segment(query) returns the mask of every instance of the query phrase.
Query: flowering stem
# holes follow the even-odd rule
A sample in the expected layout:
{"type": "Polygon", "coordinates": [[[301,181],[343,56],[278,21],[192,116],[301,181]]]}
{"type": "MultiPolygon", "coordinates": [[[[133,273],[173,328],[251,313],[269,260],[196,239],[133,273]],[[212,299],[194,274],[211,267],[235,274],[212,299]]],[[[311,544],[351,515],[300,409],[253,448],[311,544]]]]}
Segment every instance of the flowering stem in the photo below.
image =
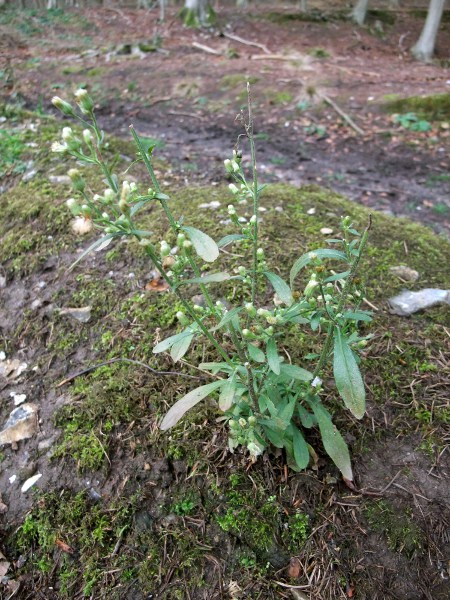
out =
{"type": "Polygon", "coordinates": [[[250,146],[252,166],[252,182],[253,188],[252,192],[253,202],[253,212],[254,220],[252,236],[253,240],[253,260],[251,296],[252,303],[255,303],[257,286],[257,278],[258,260],[257,256],[258,242],[258,230],[259,198],[256,163],[256,152],[253,133],[253,125],[252,104],[250,88],[250,84],[247,82],[248,114],[248,123],[246,126],[246,133],[249,140],[250,146]]]}
{"type": "MultiPolygon", "coordinates": [[[[341,292],[341,296],[335,312],[335,314],[339,314],[344,307],[351,286],[355,277],[363,251],[366,245],[370,228],[372,224],[372,216],[369,214],[369,221],[361,239],[358,250],[358,254],[352,264],[350,272],[346,280],[343,288],[341,292]]],[[[328,359],[333,341],[333,333],[336,323],[331,322],[328,326],[327,333],[327,337],[316,367],[313,374],[314,378],[318,376],[328,359]]]]}

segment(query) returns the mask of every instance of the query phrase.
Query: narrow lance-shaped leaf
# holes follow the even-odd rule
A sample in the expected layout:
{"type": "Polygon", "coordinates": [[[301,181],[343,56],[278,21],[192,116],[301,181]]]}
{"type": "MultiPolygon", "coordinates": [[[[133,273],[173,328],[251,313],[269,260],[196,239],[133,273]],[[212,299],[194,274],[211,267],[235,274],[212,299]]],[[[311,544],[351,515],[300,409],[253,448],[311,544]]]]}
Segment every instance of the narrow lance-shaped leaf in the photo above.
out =
{"type": "Polygon", "coordinates": [[[231,378],[229,378],[223,386],[219,398],[219,408],[224,412],[230,409],[233,403],[234,398],[236,390],[236,385],[235,374],[233,374],[231,378]]]}
{"type": "Polygon", "coordinates": [[[99,238],[84,251],[82,253],[72,265],[70,266],[69,271],[73,269],[81,260],[91,252],[95,250],[95,251],[99,251],[103,249],[109,245],[114,238],[123,236],[124,235],[121,231],[116,233],[113,233],[105,235],[99,238]]]}
{"type": "Polygon", "coordinates": [[[361,419],[365,413],[365,390],[363,380],[353,352],[348,344],[346,339],[339,328],[335,328],[334,339],[334,351],[333,370],[337,388],[346,406],[356,418],[361,419]]]}
{"type": "Polygon", "coordinates": [[[207,234],[193,227],[183,225],[182,230],[187,233],[198,255],[206,262],[213,262],[219,257],[219,249],[215,241],[207,234]]]}
{"type": "Polygon", "coordinates": [[[313,379],[313,375],[311,372],[296,365],[282,363],[280,367],[281,374],[290,378],[302,381],[309,381],[313,379]]]}
{"type": "Polygon", "coordinates": [[[225,281],[231,278],[229,274],[225,272],[220,272],[216,273],[211,273],[204,276],[180,281],[178,284],[178,288],[182,285],[193,284],[200,284],[217,283],[225,281]]]}
{"type": "Polygon", "coordinates": [[[178,334],[173,335],[158,343],[152,350],[155,354],[167,351],[176,343],[186,337],[189,337],[192,333],[191,329],[187,328],[182,332],[178,334]]]}
{"type": "Polygon", "coordinates": [[[308,400],[311,406],[318,423],[322,439],[325,450],[346,479],[352,481],[353,479],[349,450],[345,441],[335,426],[332,422],[331,417],[326,409],[318,401],[308,400]]]}
{"type": "Polygon", "coordinates": [[[308,466],[309,460],[309,454],[308,447],[305,440],[303,436],[296,426],[292,425],[293,443],[293,453],[296,464],[299,469],[304,469],[308,466]]]}
{"type": "Polygon", "coordinates": [[[254,345],[250,343],[249,343],[247,347],[249,356],[252,360],[256,362],[263,363],[267,360],[264,353],[261,349],[254,345]]]}
{"type": "Polygon", "coordinates": [[[223,248],[232,243],[236,241],[240,241],[246,239],[246,236],[243,234],[229,234],[220,239],[218,243],[217,244],[219,248],[223,248]]]}
{"type": "Polygon", "coordinates": [[[192,331],[191,335],[187,335],[176,341],[172,346],[170,352],[172,358],[175,363],[184,356],[188,350],[194,337],[195,333],[192,331]]]}
{"type": "Polygon", "coordinates": [[[276,375],[280,375],[280,366],[281,364],[280,357],[277,350],[277,346],[276,342],[274,338],[270,338],[267,343],[266,349],[267,357],[267,361],[270,368],[276,375]]]}
{"type": "Polygon", "coordinates": [[[290,306],[294,302],[290,288],[284,280],[276,274],[271,272],[267,271],[263,273],[272,285],[276,293],[282,302],[288,306],[290,306]]]}
{"type": "Polygon", "coordinates": [[[303,255],[296,261],[291,269],[290,276],[290,285],[292,289],[293,283],[295,278],[300,271],[312,261],[315,257],[320,258],[327,258],[340,260],[346,262],[348,262],[347,256],[342,252],[337,250],[324,248],[326,249],[319,249],[311,251],[303,255]]]}
{"type": "Polygon", "coordinates": [[[223,385],[225,381],[221,380],[198,387],[187,394],[175,403],[169,410],[161,422],[160,429],[165,431],[176,425],[179,420],[183,417],[185,413],[199,402],[208,396],[209,394],[223,385]]]}

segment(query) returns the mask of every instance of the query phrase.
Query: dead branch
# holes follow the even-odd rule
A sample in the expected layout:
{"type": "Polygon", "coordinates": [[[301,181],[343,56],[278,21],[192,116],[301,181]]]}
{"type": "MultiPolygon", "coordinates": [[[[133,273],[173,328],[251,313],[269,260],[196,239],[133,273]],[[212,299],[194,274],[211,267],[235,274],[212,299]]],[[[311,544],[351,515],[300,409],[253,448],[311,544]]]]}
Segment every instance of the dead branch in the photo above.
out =
{"type": "Polygon", "coordinates": [[[365,132],[352,120],[350,116],[345,113],[334,101],[325,94],[321,93],[320,97],[338,113],[359,135],[365,136],[365,132]]]}
{"type": "Polygon", "coordinates": [[[222,56],[223,54],[222,52],[214,49],[208,46],[201,44],[197,42],[193,42],[192,45],[195,48],[203,51],[207,53],[219,56],[222,56]]]}
{"type": "Polygon", "coordinates": [[[264,45],[259,43],[246,40],[236,35],[223,32],[222,35],[227,38],[242,44],[259,48],[264,52],[269,55],[271,54],[267,47],[264,45]]]}

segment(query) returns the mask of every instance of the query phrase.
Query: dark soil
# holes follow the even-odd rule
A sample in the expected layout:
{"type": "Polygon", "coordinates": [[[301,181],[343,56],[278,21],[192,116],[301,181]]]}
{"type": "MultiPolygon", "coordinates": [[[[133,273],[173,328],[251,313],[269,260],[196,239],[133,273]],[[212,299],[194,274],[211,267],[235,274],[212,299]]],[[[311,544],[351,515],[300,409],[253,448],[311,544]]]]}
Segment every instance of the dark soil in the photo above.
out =
{"type": "MultiPolygon", "coordinates": [[[[0,11],[0,65],[5,125],[19,122],[28,143],[36,122],[40,131],[54,111],[49,100],[56,94],[68,99],[76,87],[85,83],[97,99],[99,120],[106,131],[126,140],[131,122],[142,136],[160,141],[155,152],[166,184],[187,194],[179,205],[218,228],[217,217],[198,214],[197,199],[210,200],[225,181],[223,165],[242,129],[235,117],[245,105],[245,81],[251,80],[260,177],[267,183],[318,184],[331,191],[299,199],[279,188],[267,199],[269,211],[279,204],[286,213],[270,213],[267,236],[280,265],[287,259],[278,234],[284,232],[296,259],[299,249],[292,222],[307,230],[306,208],[318,206],[317,220],[334,219],[342,203],[336,191],[359,205],[429,227],[428,232],[403,220],[380,220],[379,244],[366,268],[377,312],[374,341],[366,355],[369,410],[363,424],[351,423],[347,414],[336,413],[352,449],[356,488],[348,488],[325,456],[303,474],[289,473],[282,455],[273,454],[251,466],[244,455],[226,453],[226,433],[215,421],[214,408],[203,409],[168,439],[157,430],[157,418],[190,384],[183,376],[157,377],[140,367],[116,363],[72,381],[71,376],[87,367],[118,357],[150,362],[156,320],[162,337],[175,326],[173,301],[143,291],[150,272],[139,253],[127,253],[121,246],[110,260],[90,256],[77,272],[66,271],[78,254],[79,242],[68,235],[63,203],[68,193],[62,185],[46,185],[46,170],[59,175],[72,165],[38,162],[39,187],[29,189],[26,203],[41,202],[35,212],[19,203],[20,177],[12,168],[1,179],[3,220],[0,240],[6,256],[1,267],[0,349],[31,366],[21,378],[0,380],[2,425],[12,409],[10,392],[27,393],[27,402],[39,404],[39,431],[33,438],[1,451],[1,550],[12,565],[0,587],[0,598],[234,599],[245,598],[443,600],[449,596],[450,520],[448,432],[449,316],[445,306],[408,320],[388,315],[384,300],[403,286],[388,273],[388,266],[405,262],[421,272],[418,288],[448,286],[450,214],[449,113],[429,117],[431,130],[416,132],[397,126],[385,104],[394,93],[402,97],[449,93],[450,22],[444,18],[433,64],[414,63],[407,51],[420,32],[422,21],[412,10],[372,14],[366,28],[358,28],[315,2],[312,20],[298,20],[293,6],[273,14],[259,5],[244,13],[220,8],[217,25],[207,30],[186,29],[171,9],[164,24],[158,23],[156,11],[93,9],[56,12],[0,11]],[[59,317],[57,307],[92,305],[93,319],[87,326],[59,317]],[[106,444],[89,468],[81,468],[75,437],[82,435],[88,450],[106,444]],[[300,543],[286,537],[296,514],[308,515],[308,535],[300,543]],[[20,484],[38,471],[40,494],[24,494],[8,480],[15,473],[20,484]],[[328,97],[364,131],[358,134],[331,106],[322,100],[328,97]],[[42,237],[30,251],[23,240],[35,230],[42,237]],[[18,236],[17,252],[5,253],[10,232],[18,236]],[[154,45],[154,51],[125,53],[139,43],[154,45]],[[17,532],[28,514],[31,524],[28,534],[17,532]],[[34,111],[11,121],[11,109],[34,111]],[[225,36],[229,33],[267,48],[242,43],[225,36]],[[260,524],[273,524],[268,543],[260,524]],[[194,42],[219,52],[219,56],[193,46],[194,42]],[[187,186],[208,186],[205,192],[190,191],[187,186]],[[224,528],[230,510],[236,525],[224,528]]],[[[117,142],[124,171],[132,157],[132,146],[117,142]]],[[[156,368],[173,370],[169,360],[161,359],[156,368]]],[[[42,145],[57,138],[48,132],[42,145]]]]}

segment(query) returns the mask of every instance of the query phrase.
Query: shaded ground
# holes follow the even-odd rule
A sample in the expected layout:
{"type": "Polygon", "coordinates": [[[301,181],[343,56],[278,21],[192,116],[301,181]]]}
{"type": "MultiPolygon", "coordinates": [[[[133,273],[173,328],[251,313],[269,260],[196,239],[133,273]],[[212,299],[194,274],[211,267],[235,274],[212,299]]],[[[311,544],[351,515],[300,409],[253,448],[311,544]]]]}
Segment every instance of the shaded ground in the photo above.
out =
{"type": "MultiPolygon", "coordinates": [[[[379,106],[386,94],[413,95],[448,91],[448,21],[438,41],[438,63],[417,66],[407,55],[407,43],[417,37],[422,21],[403,11],[394,23],[360,29],[338,19],[311,21],[223,14],[221,30],[266,46],[278,59],[266,59],[263,51],[219,35],[219,28],[203,33],[183,28],[173,14],[162,26],[153,12],[97,11],[33,14],[1,12],[5,129],[20,140],[2,170],[0,236],[2,247],[0,328],[5,356],[28,364],[25,372],[0,379],[2,424],[13,408],[10,392],[23,393],[39,407],[39,432],[13,449],[4,445],[1,455],[3,553],[12,564],[0,593],[9,599],[18,581],[17,598],[296,598],[439,599],[448,597],[449,526],[448,457],[449,312],[444,306],[407,320],[387,314],[385,299],[402,288],[449,287],[447,265],[450,253],[445,237],[449,230],[448,115],[437,115],[428,133],[401,130],[379,106]],[[298,475],[288,473],[282,456],[269,456],[251,467],[245,456],[226,453],[226,434],[216,422],[214,402],[200,409],[168,437],[157,430],[158,418],[190,384],[184,377],[155,377],[144,368],[117,362],[65,383],[65,379],[86,367],[120,356],[172,370],[170,359],[152,360],[154,341],[175,327],[176,304],[167,297],[144,290],[150,271],[138,248],[120,246],[103,256],[90,257],[75,273],[66,269],[88,242],[71,234],[64,202],[69,193],[61,177],[70,165],[46,152],[62,124],[47,118],[52,94],[69,97],[71,89],[86,82],[97,98],[104,128],[124,138],[132,121],[142,135],[161,140],[158,153],[163,181],[173,190],[177,209],[218,238],[227,202],[222,162],[240,130],[233,117],[245,102],[244,85],[248,76],[253,83],[260,169],[266,182],[319,183],[364,205],[424,223],[443,236],[407,222],[376,214],[372,246],[362,272],[369,273],[368,296],[377,309],[373,340],[366,354],[366,382],[369,393],[368,417],[361,423],[352,422],[340,409],[332,392],[328,400],[353,452],[357,490],[347,489],[322,453],[313,467],[298,475]],[[318,93],[333,99],[366,132],[362,136],[342,123],[334,109],[317,102],[318,93]],[[59,308],[91,305],[91,320],[84,326],[59,314],[59,308]],[[404,263],[421,273],[416,284],[403,283],[389,273],[389,267],[404,263]],[[156,52],[116,55],[119,45],[153,42],[156,52]],[[20,492],[20,485],[37,471],[43,496],[20,492]],[[222,204],[218,212],[199,210],[199,205],[215,198],[222,204]],[[223,53],[220,57],[192,47],[194,41],[223,53]],[[208,186],[203,190],[185,188],[189,183],[208,186]]],[[[337,215],[348,211],[363,227],[368,214],[334,194],[317,188],[275,188],[265,196],[264,233],[271,259],[285,275],[286,247],[295,259],[308,245],[321,243],[320,227],[337,225],[337,215]]],[[[294,361],[315,345],[309,338],[291,332],[285,341],[294,361]]],[[[109,153],[119,152],[121,173],[135,152],[129,143],[115,141],[109,153]]],[[[148,216],[157,235],[166,231],[157,211],[148,216]]],[[[197,348],[189,364],[208,356],[208,349],[197,348]]],[[[309,441],[321,448],[314,431],[309,441]]],[[[187,365],[184,373],[199,374],[187,365]]]]}

